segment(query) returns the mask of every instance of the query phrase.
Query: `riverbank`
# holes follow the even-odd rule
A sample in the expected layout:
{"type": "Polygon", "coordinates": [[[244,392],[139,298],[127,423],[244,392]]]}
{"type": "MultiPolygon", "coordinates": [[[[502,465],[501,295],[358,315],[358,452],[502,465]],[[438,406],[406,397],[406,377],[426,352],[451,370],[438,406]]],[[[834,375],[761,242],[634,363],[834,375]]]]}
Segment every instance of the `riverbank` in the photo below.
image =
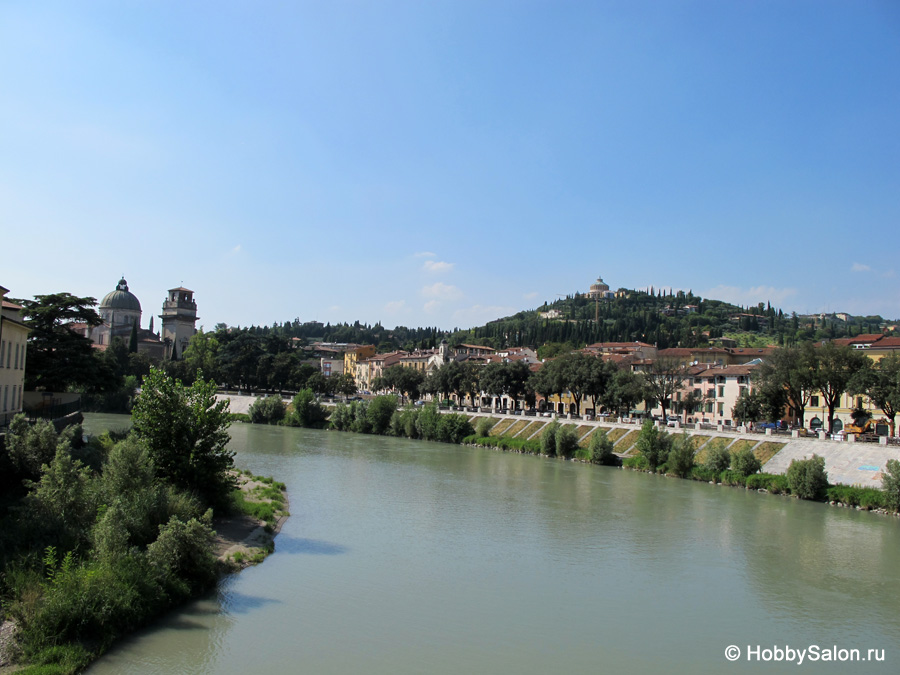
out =
{"type": "MultiPolygon", "coordinates": [[[[243,508],[242,512],[216,518],[212,522],[215,535],[211,545],[219,567],[220,578],[238,572],[247,567],[258,564],[274,551],[275,539],[289,517],[289,503],[284,485],[271,479],[253,475],[249,472],[235,472],[234,474],[242,499],[236,501],[236,509],[243,508]]],[[[8,675],[28,668],[29,664],[14,663],[18,652],[16,641],[16,624],[12,621],[0,622],[0,675],[8,675]]],[[[167,612],[176,611],[181,605],[170,607],[167,612]]],[[[61,670],[52,672],[67,672],[61,670]]]]}

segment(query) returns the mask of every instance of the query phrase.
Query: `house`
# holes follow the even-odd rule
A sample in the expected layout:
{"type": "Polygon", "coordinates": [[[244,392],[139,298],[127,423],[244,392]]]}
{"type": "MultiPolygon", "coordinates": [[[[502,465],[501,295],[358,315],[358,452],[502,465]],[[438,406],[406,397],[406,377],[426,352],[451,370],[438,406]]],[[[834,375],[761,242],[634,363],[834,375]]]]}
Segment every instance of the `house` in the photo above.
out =
{"type": "Polygon", "coordinates": [[[5,299],[8,290],[0,285],[0,301],[2,305],[0,312],[0,426],[7,426],[10,420],[23,409],[24,384],[28,329],[25,325],[22,316],[22,307],[5,299]]]}

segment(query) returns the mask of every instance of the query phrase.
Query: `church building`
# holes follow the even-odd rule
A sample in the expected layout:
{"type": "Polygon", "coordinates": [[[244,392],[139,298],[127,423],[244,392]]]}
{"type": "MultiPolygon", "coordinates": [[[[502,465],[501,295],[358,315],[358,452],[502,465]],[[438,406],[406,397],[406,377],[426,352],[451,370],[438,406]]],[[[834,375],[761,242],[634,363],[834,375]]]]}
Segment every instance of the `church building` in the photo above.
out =
{"type": "Polygon", "coordinates": [[[154,320],[152,315],[147,329],[141,327],[142,309],[140,301],[129,289],[125,279],[121,278],[114,290],[106,294],[101,301],[98,310],[103,323],[92,330],[90,337],[95,344],[105,349],[115,337],[119,337],[128,345],[135,336],[138,351],[157,359],[181,359],[190,339],[196,333],[197,309],[192,290],[181,287],[170,289],[162,307],[162,329],[161,334],[153,331],[154,320]]]}

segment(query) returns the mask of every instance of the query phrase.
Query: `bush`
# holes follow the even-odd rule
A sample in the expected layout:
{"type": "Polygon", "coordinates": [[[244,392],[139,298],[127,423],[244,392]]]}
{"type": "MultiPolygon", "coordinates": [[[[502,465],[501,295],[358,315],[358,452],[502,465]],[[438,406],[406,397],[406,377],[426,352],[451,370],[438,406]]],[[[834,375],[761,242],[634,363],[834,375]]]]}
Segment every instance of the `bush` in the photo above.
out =
{"type": "Polygon", "coordinates": [[[481,417],[476,424],[476,434],[481,437],[486,437],[490,435],[490,431],[496,423],[495,419],[488,417],[481,417]]]}
{"type": "Polygon", "coordinates": [[[458,444],[462,442],[463,438],[473,433],[471,424],[466,415],[454,413],[449,414],[441,414],[438,423],[438,440],[448,443],[458,444]]]}
{"type": "Polygon", "coordinates": [[[755,490],[764,489],[773,494],[789,494],[789,487],[786,475],[774,474],[758,473],[750,475],[746,479],[745,484],[746,488],[755,490]]]}
{"type": "Polygon", "coordinates": [[[350,425],[350,430],[356,433],[367,434],[371,432],[371,423],[368,417],[368,409],[369,403],[365,400],[352,403],[350,407],[352,418],[350,425]]]}
{"type": "Polygon", "coordinates": [[[332,410],[330,418],[330,423],[332,427],[340,431],[349,431],[352,420],[352,414],[349,407],[343,403],[338,403],[332,410]]]}
{"type": "Polygon", "coordinates": [[[900,461],[892,459],[886,461],[886,467],[882,474],[882,483],[883,499],[885,507],[894,511],[900,510],[900,461]]]}
{"type": "Polygon", "coordinates": [[[667,459],[671,445],[671,438],[665,430],[660,430],[654,425],[653,421],[648,419],[644,422],[636,444],[638,450],[647,461],[650,470],[655,471],[658,465],[665,463],[667,459]]]}
{"type": "Polygon", "coordinates": [[[436,403],[432,402],[423,407],[419,412],[415,424],[418,435],[424,440],[437,440],[439,431],[439,425],[440,413],[436,403]]]}
{"type": "Polygon", "coordinates": [[[397,410],[397,397],[392,395],[382,395],[374,398],[367,406],[366,415],[370,428],[371,433],[380,435],[386,434],[390,427],[392,417],[397,410]]]}
{"type": "Polygon", "coordinates": [[[685,478],[690,475],[694,466],[694,460],[695,452],[692,438],[685,432],[675,438],[670,449],[667,462],[669,471],[682,478],[685,478]]]}
{"type": "Polygon", "coordinates": [[[276,424],[285,418],[286,406],[280,396],[270,395],[256,400],[249,408],[249,415],[252,423],[276,424]]]}
{"type": "Polygon", "coordinates": [[[787,480],[791,493],[803,499],[820,500],[824,498],[828,486],[824,458],[814,455],[811,459],[801,460],[792,460],[787,472],[787,480]]]}
{"type": "Polygon", "coordinates": [[[706,450],[706,456],[703,464],[705,468],[714,473],[717,474],[728,469],[731,464],[731,455],[726,446],[726,442],[722,439],[717,438],[710,441],[706,450]]]}
{"type": "Polygon", "coordinates": [[[548,423],[541,434],[540,439],[541,453],[550,456],[555,455],[557,445],[556,440],[556,436],[561,426],[558,421],[554,420],[548,423]]]}
{"type": "Polygon", "coordinates": [[[309,428],[321,428],[325,425],[328,418],[328,412],[320,405],[311,389],[307,388],[299,391],[293,399],[291,412],[285,418],[285,425],[309,428]]]}
{"type": "Polygon", "coordinates": [[[636,470],[643,471],[649,470],[649,463],[644,455],[637,455],[623,459],[623,467],[636,470]]]}
{"type": "Polygon", "coordinates": [[[562,426],[557,432],[555,437],[556,445],[555,452],[557,456],[566,459],[571,458],[578,449],[578,437],[576,427],[570,424],[562,426]]]}
{"type": "Polygon", "coordinates": [[[761,467],[761,463],[749,448],[744,448],[734,452],[731,457],[731,467],[733,471],[744,477],[757,473],[761,467]]]}
{"type": "Polygon", "coordinates": [[[717,478],[717,481],[725,485],[734,486],[746,486],[746,477],[742,472],[731,470],[727,470],[720,473],[717,478]]]}
{"type": "Polygon", "coordinates": [[[610,466],[619,465],[619,459],[614,452],[614,442],[609,438],[606,429],[598,429],[592,436],[588,448],[588,457],[592,463],[610,466]]]}
{"type": "Polygon", "coordinates": [[[713,471],[705,466],[695,466],[691,472],[691,478],[694,480],[707,482],[716,481],[720,472],[713,471]]]}
{"type": "Polygon", "coordinates": [[[886,506],[885,501],[885,494],[883,490],[862,487],[842,485],[834,485],[828,487],[826,493],[826,499],[829,501],[834,501],[853,506],[858,506],[865,509],[882,508],[886,506]]]}

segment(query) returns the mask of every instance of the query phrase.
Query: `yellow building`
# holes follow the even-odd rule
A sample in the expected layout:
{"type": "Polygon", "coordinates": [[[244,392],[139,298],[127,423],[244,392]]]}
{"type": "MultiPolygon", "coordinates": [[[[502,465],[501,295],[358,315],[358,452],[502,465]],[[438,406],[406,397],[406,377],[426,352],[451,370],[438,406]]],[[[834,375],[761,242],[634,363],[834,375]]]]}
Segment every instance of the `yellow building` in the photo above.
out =
{"type": "Polygon", "coordinates": [[[0,426],[6,426],[14,415],[22,411],[27,339],[29,331],[22,320],[21,313],[22,307],[6,300],[7,289],[0,286],[0,298],[2,305],[0,312],[0,426]]]}
{"type": "Polygon", "coordinates": [[[344,363],[343,372],[352,375],[357,381],[358,388],[362,389],[366,388],[358,386],[360,382],[357,371],[359,363],[375,355],[377,349],[372,345],[363,345],[347,350],[344,354],[344,363]]]}

